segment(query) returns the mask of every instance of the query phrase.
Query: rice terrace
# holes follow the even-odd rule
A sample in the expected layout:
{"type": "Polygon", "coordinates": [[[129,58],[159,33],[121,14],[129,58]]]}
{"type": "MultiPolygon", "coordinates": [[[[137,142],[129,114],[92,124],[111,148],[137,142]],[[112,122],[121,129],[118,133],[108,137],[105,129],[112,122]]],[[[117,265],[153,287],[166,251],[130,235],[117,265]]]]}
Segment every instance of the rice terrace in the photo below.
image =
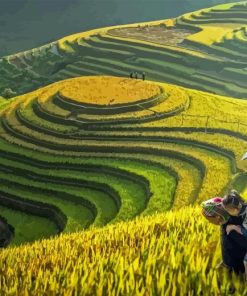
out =
{"type": "Polygon", "coordinates": [[[214,197],[222,197],[235,188],[247,202],[247,161],[242,158],[247,150],[247,1],[219,5],[188,13],[170,19],[100,28],[71,35],[39,47],[0,58],[0,245],[0,295],[36,296],[45,295],[101,295],[146,296],[247,295],[247,285],[243,273],[239,274],[215,267],[222,261],[220,227],[209,222],[203,217],[201,203],[214,197]]]}

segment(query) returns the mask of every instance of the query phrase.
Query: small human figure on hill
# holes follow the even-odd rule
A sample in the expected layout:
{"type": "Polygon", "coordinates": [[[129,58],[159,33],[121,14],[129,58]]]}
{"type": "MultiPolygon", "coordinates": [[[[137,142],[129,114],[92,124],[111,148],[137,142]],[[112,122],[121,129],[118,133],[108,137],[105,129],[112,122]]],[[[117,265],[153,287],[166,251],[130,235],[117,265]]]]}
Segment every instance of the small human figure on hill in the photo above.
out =
{"type": "Polygon", "coordinates": [[[113,103],[115,99],[112,99],[110,100],[108,105],[112,104],[113,103]]]}
{"type": "MultiPolygon", "coordinates": [[[[226,211],[232,216],[238,216],[243,218],[243,222],[242,225],[235,225],[231,224],[227,225],[226,230],[228,236],[230,232],[234,230],[238,233],[246,237],[247,237],[247,204],[245,200],[240,196],[236,190],[231,190],[230,194],[226,195],[223,199],[222,203],[226,211]]],[[[243,261],[245,269],[245,279],[247,282],[247,251],[246,253],[243,261]]]]}
{"type": "Polygon", "coordinates": [[[142,80],[145,80],[146,73],[144,72],[142,72],[142,80]]]}
{"type": "Polygon", "coordinates": [[[130,74],[130,78],[133,78],[134,73],[132,71],[130,74]]]}

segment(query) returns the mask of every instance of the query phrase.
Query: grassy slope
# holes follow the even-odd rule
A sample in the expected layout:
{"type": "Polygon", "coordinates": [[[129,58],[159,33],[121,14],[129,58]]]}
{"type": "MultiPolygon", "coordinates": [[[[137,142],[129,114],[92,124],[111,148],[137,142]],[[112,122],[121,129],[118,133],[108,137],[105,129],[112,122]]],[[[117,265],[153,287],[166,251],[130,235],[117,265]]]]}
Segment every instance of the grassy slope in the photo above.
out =
{"type": "MultiPolygon", "coordinates": [[[[68,177],[78,179],[79,170],[70,172],[72,166],[91,163],[114,167],[144,176],[148,182],[153,195],[145,211],[135,220],[125,223],[110,225],[100,229],[90,225],[89,231],[79,232],[48,240],[38,241],[30,245],[26,244],[18,248],[10,247],[0,253],[2,281],[2,294],[7,295],[11,292],[19,295],[52,293],[59,291],[60,295],[83,294],[85,290],[90,294],[113,293],[143,295],[186,293],[206,291],[207,295],[216,295],[235,286],[239,294],[244,293],[246,288],[238,279],[231,281],[224,272],[219,274],[212,268],[221,258],[217,227],[210,224],[202,217],[198,207],[188,207],[189,203],[197,203],[199,198],[205,199],[212,195],[218,195],[223,186],[227,186],[235,174],[231,168],[231,163],[237,163],[237,172],[241,175],[239,157],[247,149],[246,141],[242,141],[236,133],[233,137],[222,134],[217,121],[212,120],[209,127],[219,129],[217,134],[200,133],[192,129],[205,126],[205,122],[194,118],[186,120],[186,114],[216,117],[220,120],[232,120],[240,115],[241,121],[246,120],[241,115],[247,107],[247,101],[216,96],[205,93],[164,84],[162,86],[175,104],[178,97],[189,97],[190,101],[185,110],[169,118],[156,118],[148,123],[132,123],[127,130],[122,131],[123,126],[117,124],[89,130],[82,126],[76,137],[68,138],[68,134],[61,137],[38,132],[25,125],[16,125],[17,119],[15,111],[21,102],[23,110],[38,97],[43,106],[49,108],[49,112],[58,112],[64,120],[68,111],[56,106],[51,96],[67,83],[67,88],[75,79],[59,83],[13,99],[2,111],[15,134],[11,133],[11,129],[1,133],[0,152],[6,160],[2,161],[2,167],[7,166],[30,170],[31,175],[40,174],[51,176],[48,183],[53,183],[53,176],[68,177]],[[162,211],[162,205],[169,203],[175,187],[172,178],[161,169],[161,164],[177,171],[179,177],[174,202],[174,209],[164,214],[149,216],[155,212],[162,211]],[[187,145],[176,140],[171,143],[166,143],[166,131],[161,129],[169,126],[175,128],[170,136],[195,140],[187,145]],[[196,190],[196,184],[202,181],[201,171],[196,171],[199,159],[208,170],[200,190],[196,190]],[[52,171],[52,163],[68,166],[66,170],[52,171]],[[88,152],[72,151],[72,145],[91,148],[88,152]],[[193,131],[189,134],[179,128],[182,113],[184,117],[183,127],[193,131]],[[44,142],[57,143],[53,149],[44,148],[44,142]],[[233,158],[221,154],[222,147],[233,154],[233,158]],[[181,155],[195,161],[188,165],[184,159],[175,158],[181,155]],[[112,152],[103,152],[105,146],[116,147],[112,152]],[[214,143],[215,152],[209,150],[208,143],[214,143]],[[94,153],[95,146],[102,147],[102,152],[94,153]],[[193,198],[189,198],[190,187],[195,190],[193,198]],[[121,138],[124,134],[135,138],[125,140],[121,138]],[[45,163],[49,168],[39,169],[40,163],[45,163]],[[121,147],[133,149],[126,153],[121,147]],[[147,147],[146,153],[138,149],[147,147]],[[23,135],[31,137],[28,142],[23,135]],[[166,154],[169,149],[174,155],[166,154]],[[196,146],[199,140],[201,147],[196,146]],[[152,166],[146,162],[151,160],[152,166]],[[157,175],[157,167],[161,176],[157,175]],[[154,150],[163,152],[157,154],[154,150]],[[148,128],[153,128],[149,133],[148,128]]],[[[17,179],[12,177],[12,182],[23,182],[31,186],[46,187],[41,181],[31,182],[25,175],[17,179]]],[[[127,190],[126,205],[141,190],[133,187],[132,193],[127,190]]],[[[122,214],[122,218],[133,212],[133,207],[127,206],[122,214]]],[[[95,173],[96,179],[108,181],[112,178],[95,173]]],[[[36,124],[42,126],[37,115],[28,113],[27,119],[36,116],[36,124]]],[[[234,132],[235,124],[224,125],[228,131],[234,132]]],[[[67,120],[62,124],[72,131],[71,121],[67,120]]],[[[6,213],[13,225],[17,225],[13,215],[6,213]]],[[[67,186],[67,190],[75,193],[76,189],[67,186]]],[[[246,136],[247,132],[244,128],[240,135],[246,136]]],[[[52,123],[47,120],[47,131],[52,123]]],[[[36,233],[44,238],[44,232],[36,233]]],[[[60,190],[65,190],[63,185],[59,185],[60,190]]],[[[166,113],[167,108],[158,111],[166,113]]],[[[2,176],[2,180],[7,178],[7,174],[2,176]]],[[[124,185],[120,191],[126,192],[124,185]]],[[[137,111],[131,115],[139,116],[137,111]]],[[[30,197],[33,190],[30,186],[30,197]]],[[[26,239],[25,230],[22,236],[26,239]]],[[[12,192],[18,187],[12,187],[12,192]]]]}
{"type": "MultiPolygon", "coordinates": [[[[0,56],[25,50],[31,48],[50,42],[49,40],[56,40],[61,37],[76,32],[88,30],[94,28],[117,24],[122,24],[145,21],[170,17],[179,15],[187,11],[195,10],[205,6],[211,6],[225,1],[221,0],[207,0],[202,3],[194,0],[188,0],[186,3],[182,0],[176,0],[172,6],[169,0],[157,0],[149,6],[149,1],[145,0],[127,0],[124,2],[121,0],[108,0],[104,3],[98,0],[87,1],[77,0],[59,0],[59,6],[57,0],[44,1],[42,0],[31,1],[27,0],[12,0],[9,4],[5,1],[0,1],[0,21],[3,34],[0,38],[0,56]],[[54,23],[54,19],[60,20],[54,23]],[[94,15],[93,19],[90,15],[94,15]],[[9,15],[13,16],[10,19],[9,15]]],[[[224,0],[229,2],[231,0],[224,0]]]]}
{"type": "MultiPolygon", "coordinates": [[[[165,288],[167,295],[178,293],[207,291],[208,295],[216,295],[227,291],[233,283],[238,291],[236,295],[244,295],[246,287],[237,280],[232,282],[228,280],[226,274],[222,275],[217,274],[212,268],[220,258],[220,249],[216,228],[203,220],[199,209],[183,208],[183,211],[174,211],[158,216],[157,214],[152,220],[148,217],[125,224],[113,225],[102,229],[65,236],[53,240],[38,242],[30,246],[24,246],[18,249],[12,248],[6,250],[1,253],[1,259],[6,263],[1,266],[5,283],[3,287],[4,293],[14,292],[22,296],[21,291],[37,293],[51,293],[57,289],[62,296],[82,291],[82,286],[92,293],[99,293],[109,291],[114,287],[116,293],[120,292],[124,294],[132,292],[136,295],[163,293],[165,288]],[[29,258],[38,257],[38,253],[44,259],[35,261],[32,270],[27,268],[29,258]],[[16,262],[15,255],[19,260],[15,267],[16,277],[20,283],[16,287],[11,278],[13,278],[13,262],[16,262]],[[70,246],[70,253],[63,252],[65,243],[70,246]],[[54,255],[54,248],[58,250],[59,257],[54,255]],[[165,244],[169,255],[163,252],[165,244]],[[125,262],[126,251],[130,260],[125,262]],[[126,247],[123,241],[129,239],[126,247]],[[90,261],[98,256],[100,260],[90,261]],[[171,281],[180,285],[170,285],[171,281]],[[188,225],[183,229],[180,225],[188,225]],[[109,258],[109,248],[112,252],[109,258]],[[47,273],[43,274],[44,268],[47,273]],[[112,245],[107,245],[110,241],[112,245]]],[[[217,121],[212,120],[210,128],[216,128],[220,131],[214,135],[192,132],[188,134],[176,129],[181,121],[181,114],[165,119],[158,120],[149,124],[131,125],[132,131],[126,132],[128,136],[135,133],[135,128],[157,128],[156,133],[151,132],[152,136],[156,135],[164,139],[165,133],[161,134],[158,128],[167,126],[173,127],[172,136],[199,140],[203,143],[214,143],[233,152],[239,169],[240,167],[239,157],[247,149],[245,141],[241,141],[237,133],[232,137],[221,134],[218,120],[235,120],[240,116],[242,123],[245,119],[240,115],[247,106],[244,101],[214,96],[192,90],[186,90],[191,97],[190,106],[183,114],[185,119],[187,114],[210,116],[217,116],[217,121]]],[[[205,126],[205,122],[193,119],[184,121],[182,126],[191,129],[205,126]]],[[[11,109],[16,108],[20,100],[32,100],[34,94],[28,94],[15,99],[11,109]]],[[[235,125],[231,123],[224,128],[230,132],[235,132],[235,125]]],[[[29,147],[48,153],[52,151],[34,145],[29,147]]],[[[91,131],[92,136],[102,135],[105,131],[100,128],[98,132],[91,131]]],[[[105,132],[116,137],[122,134],[121,129],[114,132],[105,132]]],[[[197,155],[196,148],[192,144],[190,157],[197,155]]],[[[82,144],[81,139],[86,145],[82,132],[77,144],[82,144]]],[[[220,167],[214,162],[211,169],[216,171],[220,167]]],[[[144,130],[137,137],[143,136],[143,140],[147,137],[144,130]]],[[[241,131],[241,136],[246,136],[246,130],[244,127],[241,131]]],[[[26,130],[35,139],[39,135],[26,130]]],[[[26,146],[19,139],[15,145],[26,146]]],[[[79,157],[84,154],[74,152],[70,154],[79,157]]],[[[227,161],[222,159],[221,165],[226,168],[227,161]]],[[[21,134],[25,129],[13,127],[21,134]]],[[[156,145],[149,139],[150,148],[156,145]]],[[[67,145],[72,144],[73,140],[63,143],[67,145]]],[[[30,149],[30,153],[35,157],[36,153],[30,149]]],[[[41,94],[44,90],[39,90],[35,94],[41,94]]],[[[9,117],[9,122],[16,119],[9,117]]],[[[84,130],[84,134],[91,133],[84,130]]],[[[53,139],[58,142],[63,140],[53,139]]],[[[8,143],[9,147],[14,147],[8,143]]],[[[166,145],[162,143],[164,149],[166,145]]],[[[245,188],[241,189],[245,192],[245,188]]]]}
{"type": "Polygon", "coordinates": [[[33,294],[37,295],[59,293],[59,295],[71,295],[75,294],[84,295],[92,294],[97,295],[105,294],[110,295],[183,295],[187,293],[198,296],[202,291],[204,296],[231,294],[230,290],[235,289],[234,295],[243,295],[247,292],[245,284],[235,277],[231,281],[224,270],[219,272],[213,268],[220,260],[220,244],[218,240],[219,229],[205,220],[202,216],[199,208],[187,207],[178,211],[174,211],[149,217],[140,217],[130,222],[111,225],[101,229],[93,228],[89,231],[76,233],[69,235],[63,235],[51,240],[45,240],[21,247],[8,249],[1,252],[0,259],[3,263],[0,267],[2,283],[1,291],[6,295],[11,292],[17,295],[33,294]]]}
{"type": "MultiPolygon", "coordinates": [[[[241,163],[237,160],[245,151],[247,145],[242,143],[236,134],[231,142],[229,136],[224,135],[220,129],[222,120],[230,121],[229,125],[225,123],[225,128],[231,132],[235,131],[236,125],[230,122],[240,119],[241,123],[245,123],[245,118],[239,110],[244,111],[247,107],[247,101],[218,96],[165,84],[155,83],[166,91],[167,99],[163,102],[157,102],[158,105],[147,108],[150,112],[156,112],[163,117],[168,113],[172,105],[186,102],[185,109],[177,111],[173,116],[161,118],[155,116],[146,123],[134,122],[130,124],[121,125],[116,121],[123,116],[121,112],[116,114],[113,124],[103,124],[106,115],[96,114],[89,114],[96,117],[99,123],[95,130],[88,130],[85,125],[79,121],[78,131],[73,126],[74,122],[66,119],[70,111],[58,106],[52,98],[55,93],[66,86],[68,97],[72,96],[76,100],[74,90],[78,87],[78,94],[85,88],[82,84],[91,83],[101,93],[100,86],[105,79],[117,81],[128,94],[128,84],[131,90],[132,80],[123,80],[116,78],[103,78],[78,78],[56,83],[39,90],[14,98],[2,112],[9,129],[1,127],[1,154],[3,158],[1,171],[6,168],[15,170],[14,176],[11,180],[23,193],[29,188],[36,200],[42,200],[41,195],[37,190],[45,190],[49,197],[44,197],[44,201],[56,204],[56,199],[52,196],[62,192],[91,200],[98,209],[98,213],[95,225],[104,225],[107,217],[107,208],[96,197],[96,193],[89,198],[90,192],[80,185],[85,179],[107,184],[120,194],[122,204],[117,221],[127,218],[132,218],[142,212],[151,213],[155,210],[162,211],[169,209],[172,204],[178,208],[180,204],[185,205],[196,200],[202,200],[211,195],[217,195],[228,186],[236,172],[240,174],[241,163]],[[143,185],[134,183],[124,180],[127,176],[122,176],[121,181],[114,176],[95,170],[85,174],[83,167],[88,164],[124,170],[129,173],[129,177],[133,182],[137,175],[144,177],[149,183],[148,187],[152,194],[151,199],[147,206],[145,201],[146,195],[143,185]],[[24,113],[26,107],[33,109],[32,104],[38,98],[47,114],[59,116],[57,125],[65,128],[55,129],[49,118],[40,120],[40,116],[33,112],[24,113]],[[208,115],[210,119],[208,128],[216,128],[220,132],[215,135],[199,133],[195,128],[205,128],[205,119],[208,115]],[[174,182],[167,167],[176,171],[178,175],[177,193],[174,197],[174,182]],[[192,173],[193,177],[183,173],[188,164],[185,159],[190,159],[193,167],[192,173]],[[16,111],[20,104],[25,121],[20,124],[16,111]],[[181,113],[183,117],[182,128],[193,130],[189,135],[181,129],[181,113]],[[202,163],[208,170],[207,176],[203,177],[202,163]],[[171,136],[175,139],[170,143],[166,143],[165,139],[171,136]],[[157,171],[164,177],[155,181],[157,171]],[[215,185],[214,180],[221,171],[221,177],[215,185]],[[191,142],[181,142],[177,138],[191,140],[191,142]],[[170,155],[174,160],[174,164],[166,159],[170,155]],[[53,169],[55,165],[60,169],[60,173],[53,169]],[[58,177],[67,179],[59,179],[60,185],[56,184],[58,177]],[[182,159],[180,168],[176,162],[182,159]],[[46,172],[50,178],[45,180],[46,172]],[[221,148],[226,150],[223,156],[221,148]],[[125,163],[125,158],[129,158],[129,162],[125,163]],[[199,148],[197,141],[202,142],[199,148]],[[238,171],[232,170],[235,165],[238,171]],[[171,132],[165,130],[171,127],[171,132]],[[214,145],[213,151],[209,145],[214,145]],[[43,121],[48,122],[44,127],[43,121]],[[187,187],[183,193],[183,186],[187,187]],[[197,116],[202,116],[199,121],[197,116]],[[71,188],[72,183],[76,188],[71,188]],[[203,178],[203,186],[200,185],[203,178]],[[53,190],[50,194],[47,190],[53,190]]],[[[75,225],[81,222],[75,210],[71,211],[74,205],[67,202],[66,206],[60,207],[68,217],[70,222],[74,219],[75,225]]],[[[129,118],[138,118],[142,119],[143,109],[128,112],[129,118]]],[[[0,177],[6,183],[10,172],[4,173],[0,177]]],[[[109,205],[109,214],[113,220],[116,210],[112,210],[109,205]]],[[[146,84],[148,92],[150,82],[142,82],[144,92],[146,84]]],[[[97,96],[91,99],[93,104],[98,100],[97,96]]],[[[243,137],[247,133],[246,129],[241,129],[243,137]]],[[[11,189],[11,193],[15,193],[15,189],[11,189]]],[[[28,194],[28,198],[32,198],[32,194],[28,194]]],[[[80,116],[84,115],[82,108],[80,116]]],[[[78,99],[77,104],[83,103],[78,99]]],[[[8,188],[3,191],[10,192],[8,188]]],[[[106,95],[110,93],[105,90],[106,95]]]]}
{"type": "MultiPolygon", "coordinates": [[[[246,97],[246,90],[243,84],[232,74],[225,75],[224,68],[231,68],[237,70],[246,66],[246,60],[243,54],[236,54],[236,50],[229,53],[228,44],[223,44],[220,48],[216,44],[226,36],[230,36],[231,31],[245,25],[245,17],[239,17],[238,21],[233,24],[231,18],[226,15],[224,23],[217,23],[217,17],[210,16],[205,24],[193,23],[195,17],[200,18],[200,11],[190,14],[186,14],[176,19],[176,26],[174,23],[175,19],[111,27],[101,28],[67,36],[49,45],[5,58],[0,65],[0,70],[3,78],[0,85],[0,90],[10,87],[20,94],[61,79],[83,75],[103,74],[121,76],[128,76],[133,69],[140,72],[145,71],[150,80],[166,81],[188,87],[195,88],[215,93],[242,98],[246,97]],[[198,33],[193,33],[177,46],[160,45],[141,40],[116,37],[108,33],[111,29],[118,28],[135,27],[145,25],[154,26],[161,24],[165,24],[175,29],[180,28],[186,28],[185,24],[190,25],[193,30],[202,30],[198,33]],[[94,37],[103,36],[105,44],[94,37]],[[163,64],[156,66],[162,58],[163,64]],[[187,76],[188,69],[193,75],[187,76]],[[175,60],[171,61],[171,52],[175,60]],[[14,84],[11,77],[15,77],[14,84]],[[91,56],[92,60],[88,61],[91,56]]],[[[213,9],[221,9],[225,11],[230,11],[233,4],[226,6],[221,6],[203,10],[202,13],[213,11],[213,9]]],[[[246,73],[241,73],[244,81],[246,73]]]]}

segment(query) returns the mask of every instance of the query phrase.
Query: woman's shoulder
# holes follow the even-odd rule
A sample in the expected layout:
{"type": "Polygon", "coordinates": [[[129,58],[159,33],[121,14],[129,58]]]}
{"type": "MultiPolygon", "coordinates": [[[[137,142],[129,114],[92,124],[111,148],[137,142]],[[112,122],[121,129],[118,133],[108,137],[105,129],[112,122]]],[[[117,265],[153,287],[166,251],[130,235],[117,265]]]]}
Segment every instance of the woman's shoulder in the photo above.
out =
{"type": "Polygon", "coordinates": [[[243,221],[243,216],[230,216],[226,224],[224,225],[227,226],[228,224],[241,225],[242,225],[243,221]]]}
{"type": "Polygon", "coordinates": [[[240,211],[240,214],[242,214],[246,212],[247,210],[247,202],[243,202],[245,203],[242,203],[242,207],[240,211]]]}
{"type": "Polygon", "coordinates": [[[246,201],[243,205],[243,211],[242,209],[243,214],[247,214],[247,203],[246,201]]]}

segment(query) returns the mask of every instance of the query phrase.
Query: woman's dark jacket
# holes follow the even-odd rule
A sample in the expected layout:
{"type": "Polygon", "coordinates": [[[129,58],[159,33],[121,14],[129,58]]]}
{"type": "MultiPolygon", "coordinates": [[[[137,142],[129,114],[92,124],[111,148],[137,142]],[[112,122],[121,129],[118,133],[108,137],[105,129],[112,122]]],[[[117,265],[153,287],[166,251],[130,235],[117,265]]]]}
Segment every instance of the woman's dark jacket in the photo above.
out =
{"type": "Polygon", "coordinates": [[[237,273],[242,272],[244,272],[244,266],[243,261],[245,254],[247,251],[247,237],[237,233],[236,231],[231,231],[227,236],[226,230],[226,226],[231,224],[236,225],[242,225],[242,224],[244,220],[245,216],[237,216],[239,217],[230,216],[229,220],[224,224],[221,227],[221,240],[222,254],[223,262],[227,265],[233,270],[237,273]]]}

